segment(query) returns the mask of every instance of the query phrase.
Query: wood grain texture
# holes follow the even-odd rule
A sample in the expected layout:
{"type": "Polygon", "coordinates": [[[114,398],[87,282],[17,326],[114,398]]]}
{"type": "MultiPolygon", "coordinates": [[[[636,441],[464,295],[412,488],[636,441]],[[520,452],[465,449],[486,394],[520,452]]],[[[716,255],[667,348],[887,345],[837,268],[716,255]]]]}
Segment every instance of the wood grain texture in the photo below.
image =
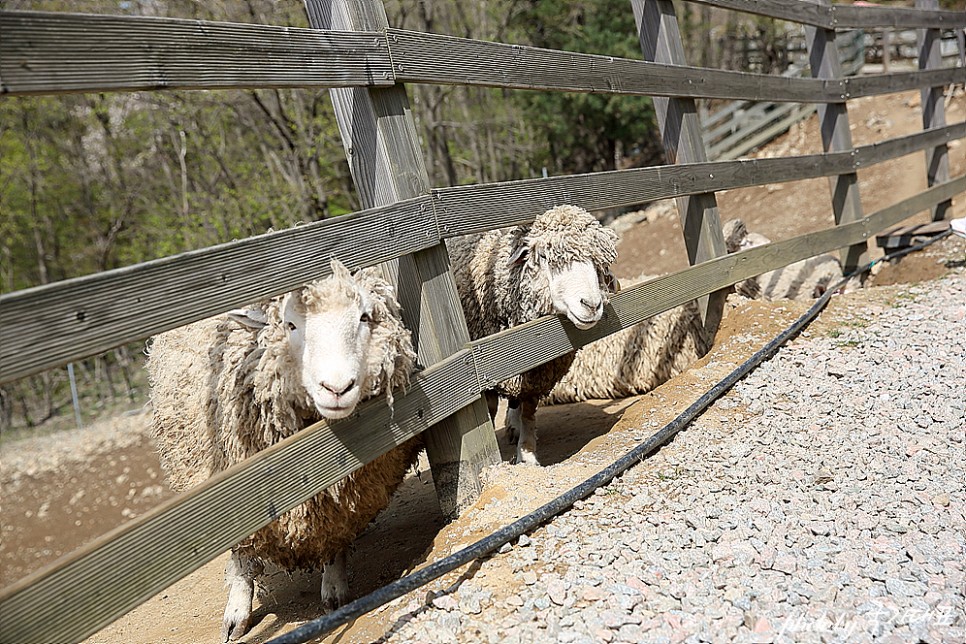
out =
{"type": "MultiPolygon", "coordinates": [[[[338,112],[340,129],[355,180],[364,204],[374,205],[412,198],[429,192],[430,185],[405,87],[397,85],[391,88],[372,88],[348,94],[344,91],[332,92],[332,98],[338,112]]],[[[438,244],[400,259],[395,281],[407,326],[412,330],[420,364],[431,365],[462,349],[469,336],[445,246],[441,240],[438,244]]],[[[441,509],[446,516],[455,517],[477,498],[482,488],[480,473],[484,467],[499,462],[500,454],[485,402],[479,397],[474,404],[429,429],[424,438],[441,509]]],[[[333,27],[356,30],[385,30],[388,25],[381,0],[323,2],[307,0],[305,4],[313,27],[333,27]],[[331,12],[331,24],[325,23],[324,9],[331,12]]]]}
{"type": "MultiPolygon", "coordinates": [[[[810,69],[813,77],[824,79],[842,79],[842,74],[838,49],[835,44],[835,30],[808,26],[806,30],[806,40],[809,56],[810,69]]],[[[846,101],[836,103],[822,104],[817,107],[824,152],[838,152],[853,148],[846,101]]],[[[857,174],[853,171],[829,178],[829,183],[834,217],[837,224],[848,223],[862,218],[862,207],[857,174]]],[[[842,268],[848,273],[868,262],[868,243],[864,242],[841,251],[842,268]]],[[[820,4],[830,6],[829,0],[820,0],[820,4]]]]}
{"type": "Polygon", "coordinates": [[[855,28],[860,29],[892,27],[901,29],[918,28],[952,29],[966,27],[966,12],[961,11],[899,7],[851,6],[843,3],[832,5],[832,26],[836,28],[855,28]]]}
{"type": "Polygon", "coordinates": [[[401,81],[428,83],[493,86],[506,88],[664,96],[732,98],[736,99],[811,102],[838,100],[842,88],[840,84],[804,79],[687,67],[622,58],[535,48],[526,46],[471,40],[449,36],[390,29],[388,35],[396,78],[401,81]]]}
{"type": "Polygon", "coordinates": [[[812,2],[797,0],[688,0],[696,4],[703,4],[750,14],[775,18],[805,24],[827,27],[831,27],[832,17],[831,7],[825,7],[812,2]]]}
{"type": "Polygon", "coordinates": [[[824,6],[815,2],[799,0],[689,0],[697,3],[826,28],[864,28],[887,27],[912,28],[922,27],[939,28],[952,28],[966,26],[966,14],[956,11],[922,10],[898,7],[851,6],[844,4],[824,6]]]}
{"type": "Polygon", "coordinates": [[[851,99],[870,96],[895,93],[918,89],[948,85],[966,83],[966,68],[958,67],[954,68],[934,69],[912,72],[901,72],[863,76],[853,76],[843,80],[845,88],[844,98],[851,99]]]}
{"type": "MultiPolygon", "coordinates": [[[[708,158],[704,145],[702,130],[694,99],[679,97],[654,97],[653,101],[666,157],[672,164],[705,163],[708,158]]],[[[669,0],[632,0],[632,7],[641,47],[645,60],[681,66],[688,64],[673,3],[669,0]]],[[[713,192],[704,192],[677,198],[677,204],[686,248],[690,264],[694,265],[726,253],[716,198],[713,192]]],[[[724,310],[725,292],[698,297],[697,306],[708,336],[714,336],[724,310]]]]}
{"type": "MultiPolygon", "coordinates": [[[[946,125],[944,87],[923,87],[920,91],[923,129],[940,128],[946,125]]],[[[918,41],[919,47],[918,66],[921,71],[942,68],[941,46],[941,33],[939,29],[918,29],[918,41]]],[[[949,157],[947,144],[944,142],[934,147],[927,148],[925,152],[927,179],[928,186],[947,181],[949,177],[949,157]]],[[[938,203],[933,210],[931,218],[934,222],[945,219],[951,211],[952,201],[938,203]]],[[[938,0],[916,0],[917,9],[934,10],[938,8],[938,0]]]]}
{"type": "Polygon", "coordinates": [[[383,34],[332,32],[287,27],[124,16],[2,11],[0,15],[0,92],[14,95],[127,90],[278,87],[322,87],[364,85],[393,85],[389,53],[383,34]]]}
{"type": "Polygon", "coordinates": [[[324,489],[367,462],[449,416],[480,396],[470,352],[466,349],[416,377],[408,392],[397,394],[392,412],[381,397],[361,405],[358,416],[330,424],[318,423],[227,470],[32,575],[0,591],[0,631],[4,642],[61,642],[82,640],[145,600],[217,556],[277,516],[324,489]]]}
{"type": "Polygon", "coordinates": [[[351,267],[367,266],[440,243],[428,196],[402,203],[305,225],[166,258],[0,296],[0,382],[6,382],[85,355],[89,355],[233,308],[254,300],[287,292],[305,282],[329,275],[329,260],[335,256],[351,267]]]}

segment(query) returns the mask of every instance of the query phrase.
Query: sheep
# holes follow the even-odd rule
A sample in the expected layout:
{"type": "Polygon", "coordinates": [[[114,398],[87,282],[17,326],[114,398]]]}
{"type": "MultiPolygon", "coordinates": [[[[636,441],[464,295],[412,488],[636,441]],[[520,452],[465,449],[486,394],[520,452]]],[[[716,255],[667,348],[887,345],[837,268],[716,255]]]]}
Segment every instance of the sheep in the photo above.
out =
{"type": "MultiPolygon", "coordinates": [[[[543,401],[548,404],[557,404],[584,401],[592,398],[611,399],[646,393],[679,373],[708,352],[713,341],[701,322],[696,303],[689,302],[597,341],[579,350],[570,370],[543,401]]],[[[841,266],[836,258],[823,254],[741,282],[734,286],[739,294],[752,299],[788,299],[818,297],[832,284],[842,278],[841,266]]],[[[736,219],[726,223],[723,228],[727,251],[731,253],[771,242],[761,234],[748,231],[743,221],[736,219]]],[[[638,283],[652,278],[642,274],[630,282],[638,283]]]]}
{"type": "MultiPolygon", "coordinates": [[[[820,297],[831,285],[840,281],[843,277],[842,265],[837,258],[829,254],[823,254],[790,264],[782,268],[762,274],[735,284],[736,293],[752,299],[762,299],[770,301],[780,299],[807,299],[820,297]]],[[[770,239],[758,233],[749,232],[741,218],[725,222],[722,228],[725,239],[727,252],[732,253],[753,247],[770,243],[770,239]]]]}
{"type": "MultiPolygon", "coordinates": [[[[617,234],[602,226],[587,210],[571,205],[561,205],[544,212],[529,226],[521,226],[448,240],[447,244],[461,301],[471,337],[477,339],[550,314],[563,314],[579,329],[590,328],[599,321],[613,283],[610,265],[616,258],[617,234]]],[[[539,464],[536,455],[535,415],[539,399],[548,394],[567,371],[574,359],[573,351],[499,384],[485,392],[491,418],[495,416],[499,396],[507,397],[509,405],[507,425],[511,439],[517,437],[516,458],[517,463],[539,464]]]]}
{"type": "MultiPolygon", "coordinates": [[[[628,328],[605,337],[580,349],[569,371],[544,400],[549,405],[584,401],[590,399],[615,399],[646,393],[681,372],[709,351],[713,340],[701,320],[696,303],[692,301],[654,316],[628,328]]],[[[652,278],[644,274],[632,280],[620,280],[625,283],[639,283],[652,278]]]]}
{"type": "MultiPolygon", "coordinates": [[[[332,275],[275,298],[161,334],[152,341],[147,362],[154,413],[152,430],[167,480],[176,491],[183,491],[321,419],[339,419],[350,415],[361,400],[384,393],[391,406],[393,389],[407,384],[415,363],[411,334],[400,321],[400,309],[391,287],[370,268],[352,275],[338,260],[331,260],[332,275]]],[[[423,442],[417,437],[399,445],[233,546],[226,570],[227,602],[222,625],[222,641],[239,638],[248,628],[255,582],[266,561],[286,570],[323,568],[321,595],[323,609],[330,610],[348,599],[345,551],[389,500],[417,458],[423,442]]]]}

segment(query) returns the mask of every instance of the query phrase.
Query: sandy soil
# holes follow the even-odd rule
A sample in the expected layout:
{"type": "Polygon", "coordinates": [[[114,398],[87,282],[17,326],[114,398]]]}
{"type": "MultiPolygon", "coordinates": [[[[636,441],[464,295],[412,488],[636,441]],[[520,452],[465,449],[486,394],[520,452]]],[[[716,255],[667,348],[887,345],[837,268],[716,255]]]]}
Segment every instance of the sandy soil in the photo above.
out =
{"type": "MultiPolygon", "coordinates": [[[[446,555],[526,513],[602,468],[686,407],[707,388],[781,330],[805,308],[801,303],[746,302],[730,306],[712,352],[689,370],[647,395],[618,401],[599,401],[546,408],[540,412],[538,456],[545,468],[501,465],[490,473],[486,492],[473,508],[447,526],[439,513],[427,464],[405,482],[392,504],[360,539],[349,561],[352,593],[362,595],[416,567],[446,555]]],[[[112,421],[122,424],[127,440],[73,450],[43,466],[18,468],[16,460],[65,442],[57,440],[4,444],[0,468],[3,495],[0,553],[0,583],[9,584],[170,498],[145,431],[146,413],[112,421]]],[[[108,644],[143,642],[217,642],[225,596],[221,581],[226,557],[222,556],[183,579],[88,640],[108,644]]],[[[731,191],[718,195],[722,219],[743,218],[754,229],[777,241],[831,224],[827,180],[819,180],[731,191]]],[[[623,233],[617,270],[619,275],[660,274],[687,266],[680,230],[673,208],[656,208],[623,233]]],[[[265,578],[247,642],[262,642],[317,614],[318,575],[289,575],[278,573],[265,578]]],[[[917,93],[856,100],[850,106],[854,142],[859,145],[921,129],[917,93]]],[[[889,205],[926,187],[922,153],[858,172],[866,213],[889,205]]],[[[914,282],[942,275],[950,261],[949,250],[936,249],[883,267],[870,284],[914,282]]],[[[389,630],[399,609],[398,602],[363,618],[326,641],[374,641],[389,630]]],[[[817,124],[814,117],[769,146],[764,155],[804,154],[817,151],[817,124]]],[[[835,299],[810,332],[819,334],[834,324],[836,308],[872,294],[864,291],[835,299]]],[[[947,122],[966,121],[966,98],[961,94],[947,106],[947,122]]],[[[966,158],[961,143],[950,150],[952,175],[966,173],[966,158]]],[[[959,196],[954,203],[954,217],[966,216],[966,198],[959,196]]],[[[510,453],[501,431],[499,436],[507,459],[510,453]]],[[[453,583],[464,569],[440,583],[453,583]]],[[[926,221],[922,213],[914,221],[926,221]]]]}

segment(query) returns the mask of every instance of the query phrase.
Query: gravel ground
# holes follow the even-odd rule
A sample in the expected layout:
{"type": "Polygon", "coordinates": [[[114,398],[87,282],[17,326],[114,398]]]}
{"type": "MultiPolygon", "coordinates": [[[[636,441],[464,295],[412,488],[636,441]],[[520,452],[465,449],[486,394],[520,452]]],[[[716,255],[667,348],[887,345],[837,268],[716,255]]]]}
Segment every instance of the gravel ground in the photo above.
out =
{"type": "Polygon", "coordinates": [[[918,286],[884,287],[882,299],[841,313],[828,332],[808,331],[747,377],[667,447],[547,525],[476,566],[443,591],[396,601],[388,642],[657,642],[966,641],[966,481],[964,445],[966,370],[966,274],[961,271],[918,286]]]}

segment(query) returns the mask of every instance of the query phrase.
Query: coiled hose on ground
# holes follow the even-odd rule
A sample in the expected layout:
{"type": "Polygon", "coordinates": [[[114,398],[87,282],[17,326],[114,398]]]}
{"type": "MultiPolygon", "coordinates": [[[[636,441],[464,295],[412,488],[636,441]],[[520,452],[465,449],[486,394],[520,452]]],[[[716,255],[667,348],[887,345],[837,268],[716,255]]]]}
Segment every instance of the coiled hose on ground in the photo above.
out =
{"type": "Polygon", "coordinates": [[[426,584],[468,563],[495,551],[505,544],[530,531],[571,507],[577,501],[585,498],[664,445],[737,382],[776,352],[778,348],[798,333],[818,315],[833,295],[853,277],[869,271],[877,263],[897,258],[925,247],[951,234],[948,230],[940,235],[918,244],[879,258],[858,269],[829,288],[804,314],[705,393],[677,417],[609,466],[536,510],[467,547],[351,602],[270,641],[266,644],[301,644],[324,635],[360,616],[426,584]]]}

